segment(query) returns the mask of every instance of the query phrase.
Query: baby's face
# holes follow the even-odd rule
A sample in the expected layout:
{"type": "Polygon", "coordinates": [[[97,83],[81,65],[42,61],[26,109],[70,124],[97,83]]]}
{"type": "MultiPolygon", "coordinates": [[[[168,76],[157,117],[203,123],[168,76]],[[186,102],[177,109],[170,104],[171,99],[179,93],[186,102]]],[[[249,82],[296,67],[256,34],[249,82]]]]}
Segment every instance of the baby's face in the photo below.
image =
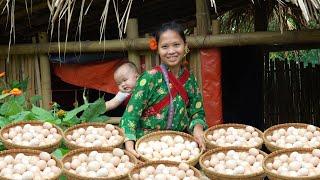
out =
{"type": "Polygon", "coordinates": [[[131,70],[127,68],[123,70],[121,69],[119,69],[114,75],[114,77],[120,91],[122,92],[131,93],[131,92],[134,88],[136,84],[136,79],[137,81],[138,74],[131,70]]]}

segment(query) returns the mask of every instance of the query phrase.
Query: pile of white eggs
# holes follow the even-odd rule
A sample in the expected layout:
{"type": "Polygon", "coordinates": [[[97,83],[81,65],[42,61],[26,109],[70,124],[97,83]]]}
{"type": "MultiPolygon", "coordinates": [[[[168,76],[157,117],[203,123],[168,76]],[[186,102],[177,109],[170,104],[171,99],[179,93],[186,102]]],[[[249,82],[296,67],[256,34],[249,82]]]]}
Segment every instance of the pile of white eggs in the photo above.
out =
{"type": "Polygon", "coordinates": [[[231,175],[246,175],[255,173],[259,173],[263,171],[262,164],[263,158],[264,160],[264,155],[260,153],[259,149],[251,148],[247,151],[244,151],[238,152],[234,150],[230,150],[225,153],[223,152],[218,152],[213,154],[207,159],[203,161],[203,164],[208,170],[222,174],[231,175]]]}
{"type": "Polygon", "coordinates": [[[173,161],[182,162],[189,161],[189,160],[197,158],[200,154],[200,149],[198,148],[198,144],[194,141],[185,140],[182,136],[178,135],[174,136],[166,135],[160,138],[160,140],[152,140],[145,142],[141,142],[138,146],[137,152],[142,155],[146,158],[150,160],[169,160],[173,161]]]}
{"type": "Polygon", "coordinates": [[[195,172],[190,168],[188,164],[184,163],[179,163],[178,167],[174,166],[169,166],[162,164],[157,165],[156,167],[152,166],[149,166],[141,168],[139,172],[132,175],[133,180],[163,180],[167,179],[174,180],[183,180],[181,179],[188,180],[198,180],[199,178],[195,176],[195,172]]]}
{"type": "Polygon", "coordinates": [[[79,128],[74,130],[68,135],[66,137],[69,142],[76,145],[84,147],[108,147],[116,145],[121,143],[124,139],[120,134],[119,130],[116,129],[114,125],[110,124],[106,124],[105,127],[99,127],[89,126],[86,128],[79,128]]]}
{"type": "Polygon", "coordinates": [[[80,153],[79,155],[73,156],[71,160],[64,163],[64,168],[71,173],[86,177],[92,178],[97,177],[107,177],[109,178],[126,174],[134,167],[134,163],[130,162],[129,156],[125,154],[123,150],[118,148],[114,148],[112,152],[102,152],[92,151],[88,154],[84,153],[80,153]]]}
{"type": "Polygon", "coordinates": [[[10,179],[26,179],[26,180],[30,179],[37,180],[50,179],[60,174],[62,170],[57,166],[57,162],[53,159],[52,159],[50,154],[46,152],[41,152],[38,156],[34,155],[26,155],[23,153],[19,153],[14,156],[8,155],[0,157],[0,176],[10,179]]]}
{"type": "Polygon", "coordinates": [[[32,147],[36,147],[48,145],[53,144],[58,142],[62,137],[58,132],[57,128],[53,127],[54,126],[50,123],[46,122],[42,124],[44,125],[36,125],[26,124],[22,126],[17,126],[9,128],[9,132],[3,133],[3,138],[9,142],[14,144],[32,147]]]}
{"type": "Polygon", "coordinates": [[[266,136],[267,139],[272,145],[277,146],[283,148],[312,148],[319,147],[320,145],[320,132],[319,130],[318,132],[316,127],[312,125],[308,125],[307,128],[296,128],[292,126],[286,129],[282,128],[275,130],[269,135],[266,136]]]}
{"type": "Polygon", "coordinates": [[[319,149],[315,149],[310,153],[300,153],[295,151],[289,154],[282,154],[278,156],[274,157],[274,159],[266,164],[266,168],[272,172],[280,175],[287,176],[297,177],[304,176],[310,176],[319,175],[320,173],[320,151],[319,149]]]}
{"type": "Polygon", "coordinates": [[[220,128],[222,129],[217,129],[212,131],[212,133],[207,135],[207,139],[212,143],[218,145],[216,146],[225,147],[231,146],[250,147],[255,147],[263,143],[263,138],[259,137],[259,133],[256,131],[254,127],[250,126],[246,126],[245,128],[239,128],[229,127],[226,129],[220,128]]]}

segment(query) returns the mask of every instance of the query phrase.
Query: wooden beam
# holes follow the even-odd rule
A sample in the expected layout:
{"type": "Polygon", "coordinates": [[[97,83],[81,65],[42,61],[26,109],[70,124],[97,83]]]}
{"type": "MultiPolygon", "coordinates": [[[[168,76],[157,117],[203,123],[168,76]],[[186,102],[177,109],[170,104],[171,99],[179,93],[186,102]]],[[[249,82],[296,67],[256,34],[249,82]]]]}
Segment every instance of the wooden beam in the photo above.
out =
{"type": "MultiPolygon", "coordinates": [[[[259,32],[245,33],[225,34],[201,36],[191,36],[187,37],[187,43],[190,48],[197,48],[220,47],[235,46],[258,45],[276,45],[297,44],[320,43],[320,30],[312,30],[308,31],[290,31],[281,33],[279,32],[259,32]]],[[[136,38],[138,39],[112,40],[108,40],[100,42],[98,41],[82,41],[82,48],[81,52],[96,52],[113,51],[140,50],[149,50],[148,38],[136,38]]],[[[20,44],[12,45],[11,48],[10,54],[23,54],[46,53],[55,53],[59,52],[59,43],[55,42],[50,43],[26,44],[20,44]]],[[[80,52],[78,42],[67,42],[66,52],[80,52]]],[[[8,45],[0,45],[0,54],[7,54],[8,49],[8,45]]],[[[64,42],[60,43],[60,47],[63,51],[64,46],[64,42]]]]}
{"type": "MultiPolygon", "coordinates": [[[[129,19],[127,25],[127,39],[135,39],[139,37],[138,28],[138,22],[136,18],[132,19],[129,19]]],[[[135,50],[129,50],[128,53],[128,57],[129,61],[133,62],[136,66],[137,67],[139,72],[141,71],[141,68],[140,57],[137,51],[135,50]]]]}

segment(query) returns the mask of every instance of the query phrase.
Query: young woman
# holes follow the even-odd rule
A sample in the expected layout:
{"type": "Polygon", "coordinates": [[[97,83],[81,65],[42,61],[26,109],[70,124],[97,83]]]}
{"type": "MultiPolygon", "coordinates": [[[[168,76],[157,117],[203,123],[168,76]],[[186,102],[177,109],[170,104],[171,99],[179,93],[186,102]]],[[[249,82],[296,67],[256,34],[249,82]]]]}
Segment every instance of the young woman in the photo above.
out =
{"type": "Polygon", "coordinates": [[[183,131],[187,130],[193,134],[201,149],[205,149],[203,135],[203,131],[207,126],[205,120],[202,97],[200,92],[194,75],[190,74],[188,70],[183,67],[183,59],[186,54],[187,45],[182,26],[172,21],[171,23],[163,24],[156,35],[156,39],[158,48],[157,51],[161,60],[161,65],[149,71],[143,73],[138,80],[129,102],[120,122],[120,126],[124,131],[126,137],[125,144],[125,148],[139,158],[139,156],[134,149],[134,142],[142,136],[153,131],[160,130],[168,130],[183,131]]]}

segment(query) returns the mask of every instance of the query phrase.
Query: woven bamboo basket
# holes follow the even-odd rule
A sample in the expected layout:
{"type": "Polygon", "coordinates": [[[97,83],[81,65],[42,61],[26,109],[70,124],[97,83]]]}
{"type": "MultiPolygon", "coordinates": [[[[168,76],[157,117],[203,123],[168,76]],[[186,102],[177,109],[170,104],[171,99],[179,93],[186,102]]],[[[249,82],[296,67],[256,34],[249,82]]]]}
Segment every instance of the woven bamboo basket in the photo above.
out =
{"type": "MultiPolygon", "coordinates": [[[[277,130],[282,128],[287,129],[292,126],[296,128],[304,128],[306,129],[309,124],[299,123],[287,123],[283,124],[279,124],[274,126],[272,126],[264,131],[263,136],[264,141],[265,145],[270,152],[272,152],[283,149],[287,149],[285,148],[273,145],[267,138],[268,135],[273,134],[271,133],[275,130],[277,130]]],[[[317,127],[317,131],[320,131],[320,128],[317,127]]],[[[316,147],[314,148],[320,148],[320,146],[316,147]]]]}
{"type": "Polygon", "coordinates": [[[267,163],[272,162],[274,158],[274,157],[279,156],[282,154],[288,154],[288,155],[293,152],[304,153],[308,153],[306,152],[312,153],[313,148],[292,148],[288,149],[284,149],[273,152],[266,156],[263,161],[263,168],[268,178],[268,179],[273,180],[319,180],[320,178],[320,174],[315,176],[311,176],[307,177],[308,176],[303,177],[299,177],[285,176],[277,174],[271,171],[266,167],[267,163]]]}
{"type": "MultiPolygon", "coordinates": [[[[7,150],[0,152],[0,157],[7,156],[5,155],[10,155],[14,156],[18,154],[18,153],[22,153],[29,156],[33,155],[34,156],[39,156],[39,154],[43,151],[38,150],[24,149],[9,149],[11,150],[7,150]]],[[[61,169],[60,173],[54,176],[53,178],[49,179],[50,180],[58,180],[62,172],[62,165],[61,161],[56,158],[57,157],[52,156],[50,157],[56,161],[56,166],[61,169]]],[[[0,175],[0,179],[3,180],[9,180],[8,178],[2,177],[0,175]]]]}
{"type": "MultiPolygon", "coordinates": [[[[71,143],[66,137],[71,134],[72,134],[73,131],[77,129],[82,128],[86,129],[87,127],[92,126],[96,128],[103,128],[105,127],[107,123],[97,123],[91,122],[93,123],[82,123],[71,127],[65,130],[63,134],[63,137],[65,145],[71,150],[82,148],[88,148],[86,147],[80,146],[76,144],[71,143]]],[[[121,147],[124,141],[124,134],[122,130],[118,127],[114,125],[115,129],[117,129],[119,131],[119,135],[122,137],[123,137],[121,141],[115,145],[109,146],[107,147],[121,147]]]]}
{"type": "MultiPolygon", "coordinates": [[[[144,163],[140,164],[136,166],[130,171],[129,175],[129,179],[132,180],[133,180],[133,174],[138,173],[139,173],[141,169],[150,166],[152,166],[156,168],[159,164],[165,164],[163,165],[172,167],[173,166],[178,167],[179,163],[179,162],[170,161],[160,160],[158,161],[151,161],[144,163]]],[[[194,167],[192,166],[190,166],[190,170],[191,168],[195,173],[195,177],[196,177],[200,178],[202,175],[200,171],[194,167]]]]}
{"type": "MultiPolygon", "coordinates": [[[[140,143],[145,142],[147,142],[153,140],[160,140],[161,137],[167,135],[171,136],[175,136],[179,135],[183,137],[185,139],[183,140],[195,141],[195,138],[189,134],[185,133],[182,132],[165,130],[166,131],[158,131],[150,133],[142,137],[136,142],[135,147],[136,151],[138,148],[140,143]]],[[[203,152],[201,149],[200,152],[198,156],[192,159],[189,159],[189,160],[185,162],[193,166],[197,164],[200,157],[203,152]]],[[[141,160],[145,162],[150,161],[154,161],[152,160],[147,158],[141,154],[140,153],[141,160]]]]}
{"type": "MultiPolygon", "coordinates": [[[[222,180],[262,180],[264,179],[266,175],[265,175],[264,171],[259,172],[246,175],[231,175],[223,174],[216,172],[212,171],[205,167],[204,162],[204,161],[210,159],[212,154],[215,154],[219,152],[223,152],[225,153],[229,151],[230,150],[234,150],[237,152],[242,152],[247,151],[251,148],[245,147],[220,147],[208,151],[201,156],[199,162],[200,166],[202,169],[205,175],[211,179],[222,180]]],[[[259,149],[260,154],[264,155],[264,156],[268,155],[266,153],[260,150],[259,149]]]]}
{"type": "Polygon", "coordinates": [[[7,150],[8,149],[30,149],[44,151],[51,153],[61,145],[63,135],[63,131],[57,126],[53,124],[52,125],[53,127],[57,129],[58,134],[62,135],[61,136],[58,141],[55,142],[55,143],[42,146],[35,147],[27,146],[20,145],[12,143],[6,140],[3,136],[4,133],[8,133],[9,129],[16,126],[23,126],[27,124],[29,124],[33,126],[36,126],[43,125],[44,122],[36,121],[22,121],[20,122],[9,124],[1,129],[0,132],[0,139],[3,143],[7,150]]]}
{"type": "MultiPolygon", "coordinates": [[[[108,147],[91,147],[89,148],[82,148],[73,150],[64,155],[64,156],[61,161],[62,161],[63,164],[71,161],[73,156],[80,155],[78,154],[84,153],[88,155],[91,151],[96,151],[100,153],[108,153],[106,152],[112,153],[112,152],[114,148],[108,147]]],[[[110,178],[104,177],[95,177],[93,178],[81,176],[76,174],[72,173],[63,167],[63,172],[67,179],[72,180],[76,179],[79,180],[93,180],[91,179],[100,180],[127,180],[128,178],[128,174],[129,173],[118,176],[115,176],[110,178]]],[[[125,154],[129,156],[129,161],[135,164],[135,165],[138,164],[138,160],[136,159],[134,155],[129,152],[125,150],[123,150],[125,154]]]]}
{"type": "MultiPolygon", "coordinates": [[[[211,142],[207,137],[208,135],[213,133],[213,131],[219,129],[223,129],[227,130],[230,127],[234,127],[236,129],[246,129],[244,128],[248,125],[243,124],[230,123],[226,124],[221,124],[213,126],[208,129],[204,132],[204,137],[206,145],[206,146],[208,150],[220,147],[223,147],[211,142]]],[[[254,127],[252,128],[254,128],[256,132],[258,132],[260,138],[263,140],[263,133],[258,129],[254,127]]],[[[261,143],[253,147],[254,148],[261,149],[263,144],[263,142],[261,142],[261,143]]]]}

